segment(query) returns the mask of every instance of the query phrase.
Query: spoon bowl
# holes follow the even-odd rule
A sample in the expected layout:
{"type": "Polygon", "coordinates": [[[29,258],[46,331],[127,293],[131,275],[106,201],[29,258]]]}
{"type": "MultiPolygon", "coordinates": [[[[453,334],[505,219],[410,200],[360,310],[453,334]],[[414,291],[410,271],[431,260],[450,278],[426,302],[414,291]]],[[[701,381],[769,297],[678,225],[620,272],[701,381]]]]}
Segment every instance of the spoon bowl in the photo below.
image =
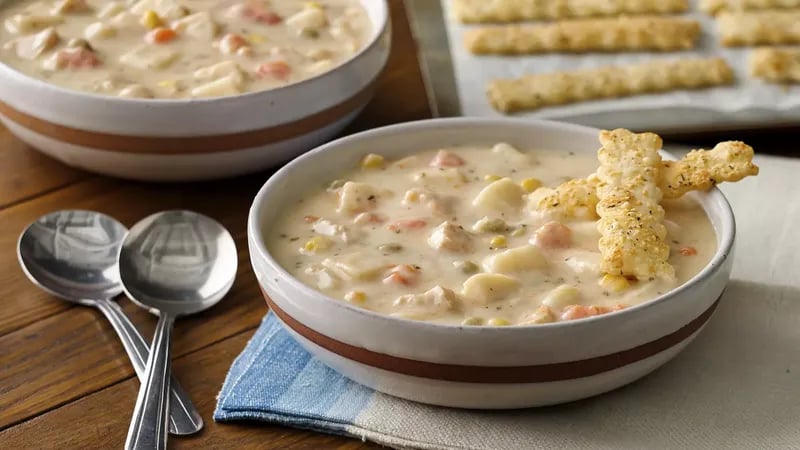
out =
{"type": "Polygon", "coordinates": [[[20,236],[17,252],[21,267],[29,279],[41,288],[52,295],[67,301],[85,304],[92,300],[114,298],[122,292],[117,261],[117,253],[128,230],[121,223],[104,214],[82,210],[67,210],[54,212],[41,217],[27,227],[20,236]]]}
{"type": "Polygon", "coordinates": [[[149,216],[133,226],[125,239],[119,253],[120,276],[126,294],[138,305],[159,316],[147,365],[146,375],[140,389],[125,445],[125,449],[165,449],[167,442],[166,425],[170,399],[167,394],[170,383],[167,375],[170,371],[170,342],[174,320],[180,316],[196,313],[211,307],[221,300],[233,285],[238,265],[238,255],[234,241],[229,232],[218,222],[206,216],[188,211],[166,211],[149,216]]]}
{"type": "Polygon", "coordinates": [[[121,277],[127,295],[138,305],[156,314],[168,313],[173,316],[192,314],[209,308],[222,299],[232,286],[238,265],[238,257],[233,239],[227,230],[213,219],[188,211],[166,211],[146,217],[132,229],[121,249],[119,259],[121,277]]]}
{"type": "MultiPolygon", "coordinates": [[[[117,256],[128,230],[125,226],[109,216],[92,211],[80,210],[65,210],[51,213],[41,217],[27,227],[18,240],[17,253],[22,270],[33,283],[52,295],[67,301],[97,308],[106,316],[122,343],[140,380],[144,380],[145,366],[150,350],[147,343],[118,304],[111,299],[122,292],[117,256]]],[[[187,394],[174,379],[171,384],[170,432],[179,435],[194,434],[203,428],[202,418],[187,394]]]]}

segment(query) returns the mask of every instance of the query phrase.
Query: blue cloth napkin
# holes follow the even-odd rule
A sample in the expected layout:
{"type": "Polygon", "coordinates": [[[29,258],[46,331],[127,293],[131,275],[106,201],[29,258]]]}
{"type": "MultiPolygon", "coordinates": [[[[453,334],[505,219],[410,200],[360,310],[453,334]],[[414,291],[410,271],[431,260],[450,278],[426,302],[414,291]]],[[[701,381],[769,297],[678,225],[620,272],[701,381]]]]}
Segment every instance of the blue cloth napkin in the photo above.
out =
{"type": "Polygon", "coordinates": [[[726,290],[723,301],[705,330],[678,358],[646,378],[623,389],[591,399],[554,407],[509,411],[480,411],[443,408],[412,402],[381,394],[348,380],[309,355],[288,334],[272,314],[268,314],[242,353],[235,360],[220,392],[214,418],[218,421],[255,420],[368,440],[395,448],[501,450],[602,449],[606,450],[677,449],[798,448],[797,406],[796,393],[800,387],[796,355],[800,337],[795,328],[800,312],[800,304],[780,290],[770,298],[762,285],[738,283],[726,290]],[[771,332],[766,334],[763,323],[769,323],[771,332]],[[715,426],[698,428],[698,424],[711,423],[715,426]]]}
{"type": "Polygon", "coordinates": [[[273,314],[269,313],[244,350],[233,363],[218,397],[218,402],[214,417],[215,421],[248,420],[259,420],[335,434],[350,435],[349,428],[375,392],[340,375],[314,358],[292,339],[273,314]]]}

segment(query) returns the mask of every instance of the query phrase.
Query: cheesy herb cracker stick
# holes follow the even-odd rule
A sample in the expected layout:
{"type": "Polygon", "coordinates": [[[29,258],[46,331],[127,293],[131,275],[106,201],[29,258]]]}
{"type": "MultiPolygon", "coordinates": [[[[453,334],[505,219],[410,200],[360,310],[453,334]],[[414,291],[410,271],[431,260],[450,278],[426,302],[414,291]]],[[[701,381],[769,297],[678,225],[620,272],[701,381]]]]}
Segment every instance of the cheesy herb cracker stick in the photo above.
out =
{"type": "MultiPolygon", "coordinates": [[[[662,161],[659,169],[658,186],[665,199],[675,199],[691,191],[703,191],[723,182],[736,182],[747,176],[756,176],[760,170],[752,161],[754,154],[753,148],[739,141],[728,141],[717,144],[712,150],[693,150],[679,161],[662,161]]],[[[532,207],[540,212],[565,218],[574,217],[596,217],[595,211],[598,201],[596,189],[599,184],[598,176],[594,174],[586,178],[570,180],[553,189],[544,188],[538,196],[532,198],[532,207]]]]}
{"type": "Polygon", "coordinates": [[[486,93],[492,106],[499,111],[506,113],[597,99],[614,98],[684,89],[693,89],[733,83],[733,70],[723,58],[700,59],[666,60],[658,60],[623,66],[611,66],[591,69],[528,75],[520,78],[495,80],[490,83],[486,93]]]}
{"type": "Polygon", "coordinates": [[[684,50],[694,48],[701,31],[701,27],[698,21],[671,17],[647,16],[643,17],[622,17],[606,19],[572,20],[536,25],[504,25],[484,27],[466,31],[464,41],[468,50],[475,54],[503,54],[510,55],[561,52],[580,53],[594,51],[665,51],[684,50]]]}
{"type": "Polygon", "coordinates": [[[600,217],[597,226],[600,233],[599,247],[602,258],[601,269],[605,274],[633,277],[642,281],[658,278],[671,280],[675,278],[675,271],[668,261],[670,249],[665,240],[664,209],[660,204],[662,193],[658,186],[659,169],[661,165],[660,151],[663,142],[658,135],[651,133],[635,134],[626,130],[619,129],[600,133],[602,148],[598,151],[599,167],[597,173],[599,181],[597,192],[598,200],[597,212],[600,217]]]}
{"type": "Polygon", "coordinates": [[[800,44],[800,9],[788,9],[786,10],[771,10],[752,12],[721,13],[717,19],[720,42],[725,46],[730,47],[764,45],[800,44]]]}
{"type": "Polygon", "coordinates": [[[488,23],[515,22],[533,20],[546,20],[610,16],[633,14],[653,14],[680,13],[688,10],[688,0],[453,0],[453,8],[457,19],[464,23],[488,23]]]}
{"type": "Polygon", "coordinates": [[[766,48],[754,49],[750,56],[750,71],[752,76],[773,83],[800,83],[800,49],[766,48]]]}

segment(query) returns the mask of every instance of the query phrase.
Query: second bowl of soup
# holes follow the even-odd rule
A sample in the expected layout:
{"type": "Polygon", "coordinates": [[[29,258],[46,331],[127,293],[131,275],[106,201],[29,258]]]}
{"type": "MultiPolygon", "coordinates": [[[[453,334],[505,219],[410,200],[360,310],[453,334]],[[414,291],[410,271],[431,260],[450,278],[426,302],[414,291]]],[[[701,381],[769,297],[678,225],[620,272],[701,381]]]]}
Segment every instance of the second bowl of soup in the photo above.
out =
{"type": "Polygon", "coordinates": [[[94,171],[131,178],[159,180],[180,180],[213,178],[253,171],[282,162],[330,138],[352,120],[371,97],[375,81],[388,59],[390,32],[385,1],[323,0],[312,2],[245,0],[222,1],[142,0],[134,2],[82,0],[0,0],[0,119],[14,134],[34,147],[68,163],[94,171]]]}

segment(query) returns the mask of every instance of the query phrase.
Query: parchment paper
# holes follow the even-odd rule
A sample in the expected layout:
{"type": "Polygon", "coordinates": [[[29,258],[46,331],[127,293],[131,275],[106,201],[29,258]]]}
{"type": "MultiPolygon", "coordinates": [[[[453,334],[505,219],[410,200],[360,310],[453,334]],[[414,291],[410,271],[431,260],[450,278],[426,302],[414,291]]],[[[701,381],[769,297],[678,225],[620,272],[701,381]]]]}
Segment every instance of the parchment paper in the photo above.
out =
{"type": "Polygon", "coordinates": [[[692,10],[683,16],[699,19],[704,27],[700,46],[694,51],[663,53],[555,54],[507,57],[495,56],[473,56],[463,45],[462,32],[469,27],[456,22],[450,7],[451,0],[442,0],[462,115],[471,116],[503,116],[491,107],[486,98],[485,91],[490,80],[498,78],[515,78],[526,74],[634,63],[659,58],[671,59],[716,55],[725,57],[735,70],[737,81],[735,85],[695,91],[684,91],[578,103],[516,114],[516,116],[561,120],[603,128],[625,127],[637,130],[661,131],[698,131],[750,127],[800,124],[800,85],[791,87],[767,84],[749,77],[748,60],[750,48],[734,49],[723,48],[718,44],[715,19],[696,10],[696,1],[691,1],[692,10]]]}

